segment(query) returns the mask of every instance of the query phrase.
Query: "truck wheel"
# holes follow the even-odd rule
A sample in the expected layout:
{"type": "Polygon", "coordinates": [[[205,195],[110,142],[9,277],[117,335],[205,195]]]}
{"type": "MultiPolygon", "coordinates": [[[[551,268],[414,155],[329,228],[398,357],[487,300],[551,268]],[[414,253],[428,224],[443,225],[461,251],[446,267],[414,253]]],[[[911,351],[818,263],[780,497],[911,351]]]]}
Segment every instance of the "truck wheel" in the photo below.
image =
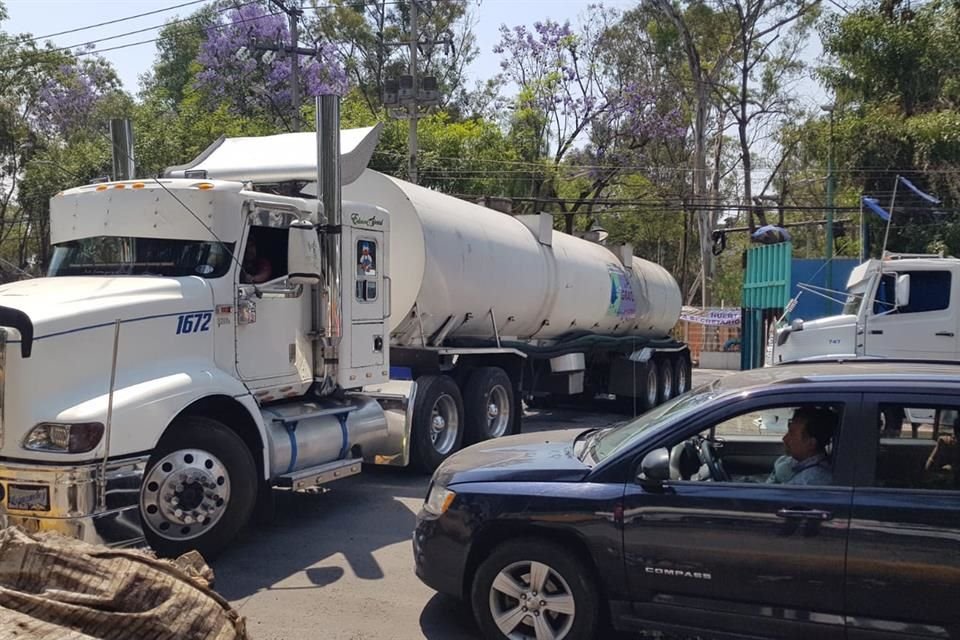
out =
{"type": "Polygon", "coordinates": [[[514,400],[513,385],[505,372],[497,367],[481,367],[472,372],[466,383],[464,397],[465,438],[468,443],[474,443],[514,433],[514,400]]]}
{"type": "Polygon", "coordinates": [[[461,448],[464,435],[463,423],[464,407],[460,391],[456,384],[448,375],[427,375],[417,379],[417,391],[413,409],[412,428],[413,459],[416,465],[424,471],[432,473],[445,459],[461,448]]]}
{"type": "Polygon", "coordinates": [[[258,483],[254,459],[240,436],[217,420],[200,416],[185,416],[176,421],[154,451],[149,462],[140,492],[140,510],[144,533],[151,546],[160,555],[173,557],[194,549],[200,551],[208,559],[218,554],[249,520],[256,500],[258,483]]]}
{"type": "Polygon", "coordinates": [[[674,384],[675,395],[680,395],[689,391],[692,385],[692,374],[689,354],[680,354],[674,362],[674,375],[675,379],[674,384]]]}
{"type": "Polygon", "coordinates": [[[553,638],[557,640],[586,640],[596,637],[600,620],[600,609],[596,585],[589,571],[568,548],[546,541],[529,539],[507,542],[496,548],[478,568],[471,588],[471,603],[474,614],[485,638],[553,638]]]}
{"type": "Polygon", "coordinates": [[[650,360],[645,365],[643,369],[643,379],[641,388],[640,407],[642,411],[646,411],[655,407],[658,403],[660,392],[659,370],[654,361],[650,360]]]}
{"type": "Polygon", "coordinates": [[[675,395],[673,362],[669,355],[661,359],[657,362],[658,374],[658,404],[665,402],[675,395]]]}

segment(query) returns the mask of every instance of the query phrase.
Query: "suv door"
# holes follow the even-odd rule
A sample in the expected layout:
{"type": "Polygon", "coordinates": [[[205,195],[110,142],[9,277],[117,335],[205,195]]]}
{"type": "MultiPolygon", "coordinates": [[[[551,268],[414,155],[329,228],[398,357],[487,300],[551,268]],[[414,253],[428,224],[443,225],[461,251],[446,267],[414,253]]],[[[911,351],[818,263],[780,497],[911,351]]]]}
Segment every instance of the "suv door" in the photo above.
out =
{"type": "Polygon", "coordinates": [[[864,405],[866,419],[862,425],[863,459],[854,494],[848,557],[847,593],[848,639],[911,638],[960,638],[960,607],[956,598],[960,592],[960,450],[957,443],[960,394],[867,394],[864,405]]]}
{"type": "MultiPolygon", "coordinates": [[[[778,409],[815,404],[833,407],[840,412],[840,433],[834,437],[832,486],[802,486],[765,483],[770,466],[750,483],[739,477],[727,482],[670,480],[660,491],[644,489],[638,481],[627,483],[624,508],[624,557],[636,618],[703,628],[742,636],[844,638],[843,599],[844,568],[852,489],[850,425],[858,416],[861,394],[814,391],[807,393],[780,393],[773,397],[753,398],[728,405],[673,434],[663,445],[670,447],[706,430],[734,423],[741,417],[750,425],[760,416],[775,414],[778,409]]],[[[758,473],[758,459],[783,454],[783,428],[768,436],[759,434],[753,444],[746,433],[728,446],[741,452],[733,458],[749,473],[758,473]]]]}

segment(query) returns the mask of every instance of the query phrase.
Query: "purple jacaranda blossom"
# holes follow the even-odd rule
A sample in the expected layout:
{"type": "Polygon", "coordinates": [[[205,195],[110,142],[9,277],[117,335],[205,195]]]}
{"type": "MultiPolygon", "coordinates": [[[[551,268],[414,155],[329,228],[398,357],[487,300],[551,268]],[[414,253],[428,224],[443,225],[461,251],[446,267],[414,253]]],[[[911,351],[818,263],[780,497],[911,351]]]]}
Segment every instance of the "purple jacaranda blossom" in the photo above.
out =
{"type": "Polygon", "coordinates": [[[53,76],[43,81],[40,86],[34,116],[39,128],[49,134],[68,138],[78,131],[88,128],[99,104],[108,94],[116,90],[115,80],[97,60],[61,65],[53,76]]]}
{"type": "Polygon", "coordinates": [[[273,14],[257,4],[245,4],[222,15],[219,23],[207,29],[207,38],[201,46],[197,61],[203,67],[196,77],[195,86],[212,99],[227,102],[235,112],[247,112],[249,104],[268,104],[279,113],[289,113],[292,109],[289,78],[293,61],[297,60],[302,96],[330,94],[345,95],[347,88],[347,75],[331,44],[318,44],[317,49],[318,55],[312,58],[278,53],[269,61],[262,61],[263,51],[251,50],[254,44],[285,45],[290,43],[286,17],[283,13],[273,14]],[[250,57],[237,56],[242,48],[248,49],[250,57]]]}

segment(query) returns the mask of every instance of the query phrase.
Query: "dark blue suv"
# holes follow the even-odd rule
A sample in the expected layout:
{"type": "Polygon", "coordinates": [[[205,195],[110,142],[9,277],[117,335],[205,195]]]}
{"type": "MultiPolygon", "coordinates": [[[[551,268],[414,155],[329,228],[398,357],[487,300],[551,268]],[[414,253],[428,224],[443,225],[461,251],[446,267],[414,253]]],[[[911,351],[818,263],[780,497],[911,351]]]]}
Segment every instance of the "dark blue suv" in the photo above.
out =
{"type": "Polygon", "coordinates": [[[856,362],[776,367],[738,374],[686,394],[624,425],[589,431],[571,430],[519,435],[479,444],[451,457],[435,473],[413,537],[417,576],[436,590],[468,601],[487,638],[566,640],[601,637],[607,622],[622,630],[658,630],[727,638],[785,637],[829,639],[960,638],[960,451],[957,441],[960,406],[960,366],[883,362],[856,362]]]}

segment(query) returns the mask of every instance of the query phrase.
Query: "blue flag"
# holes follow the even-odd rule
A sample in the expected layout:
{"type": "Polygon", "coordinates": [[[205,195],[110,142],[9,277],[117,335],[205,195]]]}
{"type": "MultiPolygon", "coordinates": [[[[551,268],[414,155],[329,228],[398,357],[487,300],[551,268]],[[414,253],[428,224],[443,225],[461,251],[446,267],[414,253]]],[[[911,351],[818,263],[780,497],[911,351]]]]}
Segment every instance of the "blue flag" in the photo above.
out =
{"type": "Polygon", "coordinates": [[[922,191],[911,182],[900,175],[899,179],[901,183],[920,197],[934,204],[941,204],[942,201],[922,191]]]}
{"type": "Polygon", "coordinates": [[[864,196],[862,199],[863,204],[874,212],[884,220],[890,220],[890,214],[880,206],[876,199],[864,196]]]}

